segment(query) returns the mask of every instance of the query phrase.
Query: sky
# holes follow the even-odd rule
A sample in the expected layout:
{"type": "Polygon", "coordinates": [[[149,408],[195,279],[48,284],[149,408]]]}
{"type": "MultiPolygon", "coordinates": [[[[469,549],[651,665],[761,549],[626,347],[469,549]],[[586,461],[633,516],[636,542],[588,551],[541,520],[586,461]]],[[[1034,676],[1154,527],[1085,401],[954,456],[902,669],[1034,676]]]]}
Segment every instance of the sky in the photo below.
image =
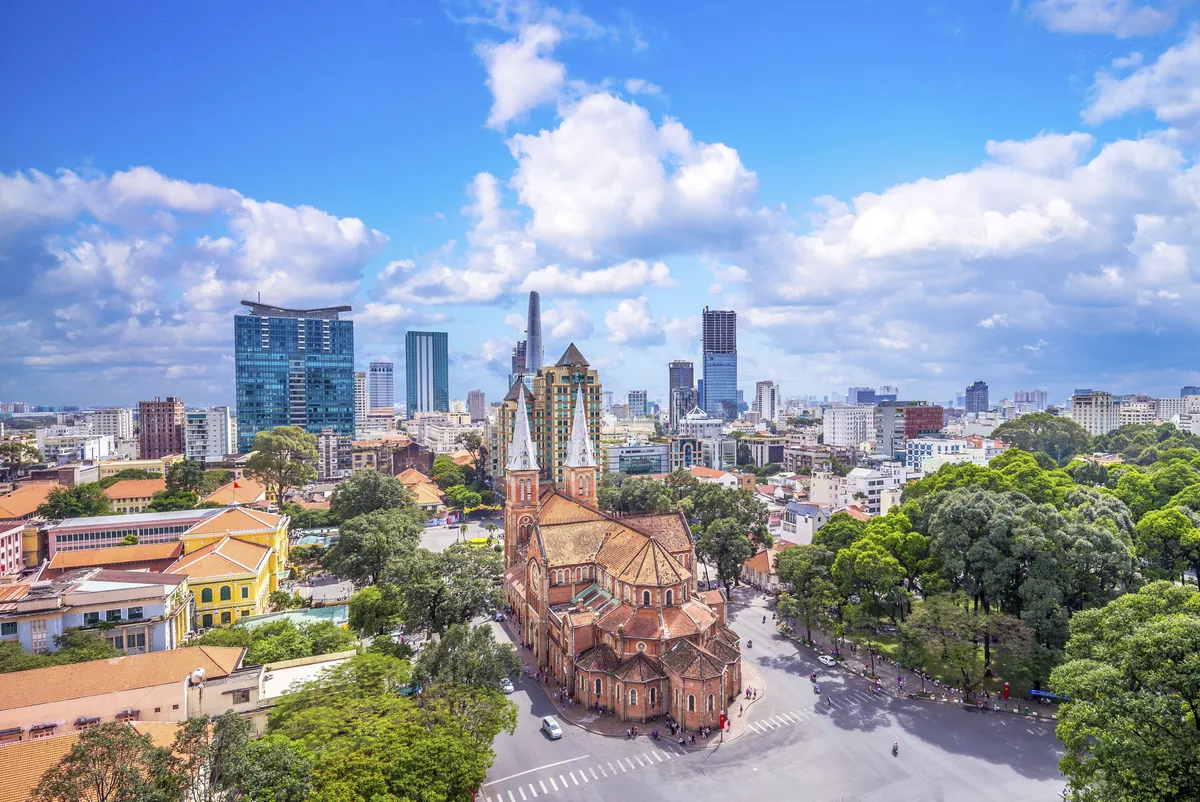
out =
{"type": "Polygon", "coordinates": [[[1018,389],[1048,388],[1054,400],[1080,387],[1169,395],[1200,381],[1196,352],[1200,290],[1200,4],[1183,0],[1108,0],[748,2],[310,2],[244,3],[2,4],[0,19],[0,401],[104,406],[175,394],[191,405],[233,403],[232,317],[246,298],[284,306],[352,304],[359,369],[380,358],[402,363],[406,329],[449,332],[452,398],[477,388],[500,398],[530,289],[541,292],[547,361],[575,342],[618,398],[631,388],[665,399],[668,361],[699,357],[700,314],[705,305],[739,312],[739,384],[752,399],[755,380],[776,380],[785,396],[843,394],[847,386],[898,385],[904,398],[948,400],[982,378],[996,400],[1018,389]]]}

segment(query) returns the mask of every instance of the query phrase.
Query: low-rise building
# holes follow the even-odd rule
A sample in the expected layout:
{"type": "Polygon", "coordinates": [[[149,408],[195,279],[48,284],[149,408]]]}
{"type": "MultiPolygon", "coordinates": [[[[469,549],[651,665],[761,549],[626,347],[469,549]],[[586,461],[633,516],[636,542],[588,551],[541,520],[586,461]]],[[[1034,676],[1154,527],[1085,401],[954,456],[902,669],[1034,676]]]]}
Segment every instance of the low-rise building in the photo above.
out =
{"type": "Polygon", "coordinates": [[[22,542],[22,537],[25,526],[21,521],[5,524],[0,524],[0,578],[19,575],[23,567],[22,542]]]}
{"type": "Polygon", "coordinates": [[[52,491],[63,486],[55,482],[31,482],[22,484],[10,492],[0,496],[0,524],[21,522],[34,519],[37,508],[41,506],[52,491]]]}
{"type": "Polygon", "coordinates": [[[87,568],[69,571],[52,580],[22,582],[0,588],[0,641],[17,641],[26,651],[39,654],[57,650],[56,639],[70,629],[92,630],[120,651],[130,654],[173,649],[191,632],[190,619],[191,594],[186,577],[144,572],[87,568]]]}
{"type": "Polygon", "coordinates": [[[702,441],[716,438],[720,436],[725,424],[724,419],[711,417],[698,407],[693,407],[678,423],[678,434],[689,437],[693,437],[702,441]]]}
{"type": "Polygon", "coordinates": [[[155,493],[162,492],[166,489],[165,479],[161,478],[140,480],[121,480],[104,489],[104,493],[112,503],[113,512],[119,514],[129,514],[141,512],[150,502],[155,493]]]}
{"type": "Polygon", "coordinates": [[[225,506],[249,506],[269,504],[274,499],[269,499],[266,486],[258,480],[244,475],[242,478],[231,480],[203,498],[202,502],[218,504],[225,506]]]}
{"type": "Polygon", "coordinates": [[[677,435],[671,437],[669,457],[670,465],[670,471],[681,470],[686,470],[701,463],[702,457],[702,450],[700,442],[697,438],[691,436],[677,435]]]}
{"type": "Polygon", "coordinates": [[[918,474],[923,474],[922,465],[925,460],[935,457],[960,453],[965,447],[965,440],[942,438],[914,438],[906,441],[905,466],[918,474]]]}
{"type": "Polygon", "coordinates": [[[772,546],[761,550],[743,564],[742,575],[742,581],[747,583],[765,592],[772,593],[787,590],[791,587],[782,582],[776,569],[776,559],[780,553],[798,544],[783,540],[776,540],[772,546]]]}
{"type": "Polygon", "coordinates": [[[624,445],[612,444],[601,444],[602,455],[601,460],[605,472],[639,475],[666,473],[671,470],[671,446],[667,443],[651,443],[629,440],[624,445]]]}
{"type": "Polygon", "coordinates": [[[69,571],[85,568],[104,568],[123,571],[142,571],[154,573],[164,573],[183,553],[183,544],[178,541],[161,543],[130,545],[74,551],[59,551],[39,573],[38,578],[47,580],[54,579],[69,571]]]}
{"type": "Polygon", "coordinates": [[[444,495],[436,483],[430,480],[428,476],[414,469],[409,468],[395,476],[410,492],[413,496],[414,502],[418,507],[435,516],[442,514],[446,511],[444,495]]]}
{"type": "Polygon", "coordinates": [[[225,536],[219,540],[182,556],[166,571],[170,574],[186,576],[195,596],[193,619],[196,627],[205,629],[215,626],[230,626],[243,616],[258,615],[265,612],[268,593],[277,588],[271,566],[272,551],[270,547],[225,536]]]}
{"type": "Polygon", "coordinates": [[[142,459],[132,460],[128,459],[114,460],[99,463],[97,479],[103,479],[129,469],[139,469],[155,475],[165,476],[168,468],[175,462],[184,459],[183,454],[165,456],[157,459],[142,459]]]}
{"type": "Polygon", "coordinates": [[[798,544],[807,544],[812,542],[813,536],[828,520],[830,515],[829,509],[816,504],[791,501],[786,504],[779,530],[791,541],[798,544]]]}
{"type": "Polygon", "coordinates": [[[749,446],[753,464],[760,468],[773,463],[778,465],[783,463],[784,457],[784,452],[787,441],[786,436],[764,435],[742,437],[741,442],[749,446]]]}

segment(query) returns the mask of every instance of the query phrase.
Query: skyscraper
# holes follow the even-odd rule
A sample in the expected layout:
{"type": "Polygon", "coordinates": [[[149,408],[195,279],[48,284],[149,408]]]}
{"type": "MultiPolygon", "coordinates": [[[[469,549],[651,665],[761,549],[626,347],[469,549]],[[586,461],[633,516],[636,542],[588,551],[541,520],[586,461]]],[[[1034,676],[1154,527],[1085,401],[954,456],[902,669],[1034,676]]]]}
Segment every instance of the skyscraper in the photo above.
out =
{"type": "Polygon", "coordinates": [[[369,363],[369,401],[371,409],[385,409],[390,412],[394,410],[394,367],[392,362],[387,361],[369,363]]]}
{"type": "Polygon", "coordinates": [[[366,372],[356,371],[354,377],[355,434],[366,432],[370,406],[367,376],[366,372]]]}
{"type": "Polygon", "coordinates": [[[516,375],[526,373],[526,364],[527,344],[527,340],[519,340],[516,345],[512,350],[511,359],[511,375],[516,375]]]}
{"type": "Polygon", "coordinates": [[[486,417],[486,404],[485,395],[482,390],[472,390],[468,392],[467,401],[467,406],[472,422],[483,421],[486,417]]]}
{"type": "Polygon", "coordinates": [[[247,315],[235,315],[235,371],[238,426],[237,437],[239,454],[248,451],[257,433],[284,425],[298,426],[315,435],[327,426],[342,434],[352,434],[354,426],[354,348],[353,321],[339,319],[338,315],[351,309],[349,305],[312,309],[288,309],[250,301],[241,301],[251,312],[247,315]]]}
{"type": "Polygon", "coordinates": [[[139,456],[142,459],[157,459],[169,455],[180,455],[185,453],[184,404],[179,398],[169,396],[164,400],[157,397],[152,401],[139,401],[138,428],[139,456]]]}
{"type": "Polygon", "coordinates": [[[543,367],[544,356],[540,312],[540,297],[538,292],[532,290],[529,295],[528,306],[525,372],[536,373],[543,367]]]}
{"type": "Polygon", "coordinates": [[[414,418],[418,412],[449,412],[448,366],[448,335],[444,332],[429,332],[409,331],[406,335],[406,393],[408,418],[414,418]]]}
{"type": "Polygon", "coordinates": [[[1200,395],[1200,386],[1185,386],[1181,388],[1180,394],[1180,398],[1185,398],[1191,395],[1200,395]]]}
{"type": "Polygon", "coordinates": [[[694,366],[692,362],[684,360],[677,360],[669,363],[669,385],[668,392],[679,387],[693,388],[695,384],[694,377],[694,366]]]}
{"type": "Polygon", "coordinates": [[[968,414],[986,412],[989,407],[989,389],[987,384],[982,381],[976,381],[966,388],[965,395],[965,409],[968,414]]]}
{"type": "Polygon", "coordinates": [[[185,455],[187,459],[203,462],[219,462],[234,451],[235,446],[234,439],[235,432],[229,408],[224,406],[209,409],[186,411],[185,416],[185,455]]]}
{"type": "Polygon", "coordinates": [[[704,384],[703,399],[705,411],[711,416],[732,420],[738,416],[736,311],[727,310],[711,310],[705,306],[702,317],[703,380],[704,384]]]}
{"type": "Polygon", "coordinates": [[[779,386],[774,381],[758,381],[756,385],[755,401],[752,409],[759,413],[761,419],[778,423],[782,410],[782,406],[779,386]]]}
{"type": "Polygon", "coordinates": [[[627,402],[629,410],[629,414],[631,418],[640,418],[645,417],[648,413],[647,405],[648,395],[647,390],[629,390],[627,396],[627,402]]]}

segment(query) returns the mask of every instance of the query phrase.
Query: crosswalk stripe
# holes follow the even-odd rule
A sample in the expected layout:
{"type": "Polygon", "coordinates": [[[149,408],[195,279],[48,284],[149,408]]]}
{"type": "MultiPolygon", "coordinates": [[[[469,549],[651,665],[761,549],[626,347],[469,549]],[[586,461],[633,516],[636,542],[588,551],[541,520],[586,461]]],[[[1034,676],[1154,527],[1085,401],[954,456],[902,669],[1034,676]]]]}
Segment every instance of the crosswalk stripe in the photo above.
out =
{"type": "MultiPolygon", "coordinates": [[[[543,781],[539,780],[539,785],[540,785],[543,792],[544,793],[549,793],[549,792],[546,788],[545,784],[543,781]]],[[[553,781],[551,777],[551,782],[553,786],[553,781]]]]}
{"type": "MultiPolygon", "coordinates": [[[[663,762],[663,757],[662,759],[661,755],[657,752],[649,754],[657,758],[659,763],[663,762]]],[[[649,760],[650,756],[648,755],[647,759],[649,760]]]]}
{"type": "Polygon", "coordinates": [[[761,733],[754,724],[750,723],[746,723],[746,727],[757,734],[761,734],[761,733]]]}
{"type": "Polygon", "coordinates": [[[776,716],[773,720],[779,721],[781,726],[785,726],[791,723],[780,716],[776,716]]]}
{"type": "Polygon", "coordinates": [[[619,761],[618,759],[617,764],[620,768],[622,772],[623,773],[627,773],[627,770],[624,765],[620,760],[619,761]]]}
{"type": "Polygon", "coordinates": [[[559,780],[561,781],[564,788],[565,789],[569,788],[569,785],[564,776],[560,774],[559,776],[559,780]]]}
{"type": "Polygon", "coordinates": [[[576,777],[574,772],[569,772],[569,776],[576,786],[580,784],[578,779],[576,777]]]}
{"type": "Polygon", "coordinates": [[[594,780],[598,780],[599,778],[596,774],[594,768],[588,768],[591,773],[594,780]]]}
{"type": "Polygon", "coordinates": [[[586,772],[585,772],[581,769],[579,773],[581,778],[583,779],[584,783],[586,783],[590,782],[590,781],[587,776],[586,772]]]}
{"type": "Polygon", "coordinates": [[[616,772],[611,762],[609,762],[608,765],[609,770],[613,772],[615,774],[616,772]]]}
{"type": "Polygon", "coordinates": [[[557,785],[555,782],[553,777],[550,777],[549,780],[553,789],[557,792],[559,790],[557,785]]]}
{"type": "Polygon", "coordinates": [[[642,760],[640,756],[636,755],[634,757],[637,761],[640,767],[644,767],[645,765],[642,760]]]}
{"type": "Polygon", "coordinates": [[[537,789],[533,786],[532,782],[529,786],[529,790],[535,799],[538,795],[537,789]]]}
{"type": "MultiPolygon", "coordinates": [[[[626,758],[626,760],[629,764],[631,770],[636,770],[637,766],[634,766],[632,759],[626,758]]],[[[641,762],[639,758],[639,760],[639,765],[641,762]]]]}
{"type": "Polygon", "coordinates": [[[527,798],[523,787],[519,787],[518,790],[521,796],[522,800],[526,800],[527,798]]]}
{"type": "Polygon", "coordinates": [[[668,760],[672,758],[672,753],[669,751],[664,751],[663,753],[668,760]]]}
{"type": "Polygon", "coordinates": [[[510,791],[509,789],[508,794],[510,802],[516,802],[515,797],[511,789],[510,791]]]}

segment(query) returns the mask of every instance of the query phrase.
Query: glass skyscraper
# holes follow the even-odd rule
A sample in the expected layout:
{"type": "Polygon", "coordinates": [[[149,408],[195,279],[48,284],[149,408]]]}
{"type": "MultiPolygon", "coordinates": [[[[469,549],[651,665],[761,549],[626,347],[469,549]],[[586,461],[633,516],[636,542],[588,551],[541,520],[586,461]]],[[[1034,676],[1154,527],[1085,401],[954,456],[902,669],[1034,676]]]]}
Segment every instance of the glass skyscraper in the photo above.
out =
{"type": "Polygon", "coordinates": [[[406,386],[407,414],[410,419],[420,412],[449,412],[448,366],[448,335],[444,332],[431,332],[409,331],[406,335],[406,386]]]}
{"type": "Polygon", "coordinates": [[[239,454],[249,452],[256,433],[284,425],[299,426],[315,435],[328,426],[338,434],[353,435],[355,426],[354,341],[352,321],[338,319],[339,313],[351,311],[349,305],[316,309],[288,309],[243,300],[251,314],[235,316],[235,368],[237,415],[237,446],[239,454]]]}
{"type": "Polygon", "coordinates": [[[705,411],[709,416],[732,420],[738,416],[736,312],[729,310],[711,310],[705,307],[702,317],[702,360],[703,382],[702,401],[705,411]]]}

